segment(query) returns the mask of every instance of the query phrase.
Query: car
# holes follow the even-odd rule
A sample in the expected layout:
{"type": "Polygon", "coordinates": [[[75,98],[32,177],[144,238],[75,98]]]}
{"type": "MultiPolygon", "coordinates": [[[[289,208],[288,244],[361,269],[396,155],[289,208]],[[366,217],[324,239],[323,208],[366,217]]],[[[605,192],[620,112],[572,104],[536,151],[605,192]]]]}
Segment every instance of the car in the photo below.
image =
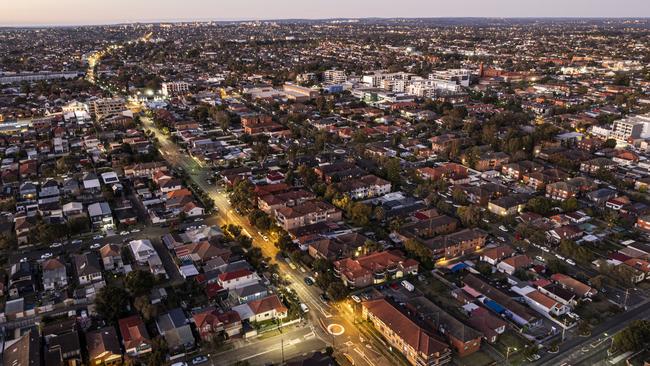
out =
{"type": "Polygon", "coordinates": [[[351,299],[354,301],[358,303],[362,302],[361,301],[361,300],[357,295],[353,295],[352,294],[351,299]]]}
{"type": "Polygon", "coordinates": [[[122,231],[121,230],[120,235],[125,236],[125,235],[129,235],[129,232],[127,231],[122,231]]]}
{"type": "Polygon", "coordinates": [[[208,359],[206,356],[200,355],[201,356],[197,356],[192,359],[192,365],[198,365],[204,363],[208,361],[208,359]]]}
{"type": "Polygon", "coordinates": [[[103,239],[103,236],[101,235],[95,235],[97,236],[93,236],[93,240],[99,240],[103,239]]]}
{"type": "Polygon", "coordinates": [[[308,286],[312,286],[315,282],[315,280],[311,277],[306,277],[305,276],[304,281],[308,286]]]}
{"type": "Polygon", "coordinates": [[[505,226],[501,225],[498,227],[501,231],[508,232],[508,230],[505,226]]]}
{"type": "Polygon", "coordinates": [[[54,242],[56,243],[52,243],[50,246],[50,248],[57,248],[62,246],[62,243],[58,242],[54,242]]]}
{"type": "Polygon", "coordinates": [[[44,259],[48,259],[52,257],[52,253],[45,253],[39,258],[44,259]]]}
{"type": "Polygon", "coordinates": [[[202,218],[198,218],[193,221],[195,222],[201,222],[205,219],[202,218]]]}
{"type": "Polygon", "coordinates": [[[134,229],[133,229],[129,232],[132,233],[137,233],[141,231],[140,229],[136,228],[134,229]]]}
{"type": "Polygon", "coordinates": [[[484,218],[481,220],[486,223],[490,223],[490,221],[488,219],[484,218]]]}
{"type": "Polygon", "coordinates": [[[542,246],[540,249],[545,252],[549,253],[550,251],[550,249],[548,247],[542,246]]]}
{"type": "Polygon", "coordinates": [[[559,254],[555,254],[555,257],[561,260],[565,260],[566,258],[559,254]]]}
{"type": "Polygon", "coordinates": [[[308,313],[309,311],[309,309],[307,305],[303,303],[300,303],[300,307],[303,313],[308,313]]]}
{"type": "Polygon", "coordinates": [[[328,295],[325,293],[321,293],[319,297],[324,303],[329,303],[330,299],[328,295]]]}
{"type": "Polygon", "coordinates": [[[24,258],[20,259],[20,263],[24,263],[27,262],[28,258],[27,260],[27,257],[22,257],[24,258]]]}
{"type": "Polygon", "coordinates": [[[575,266],[576,264],[576,262],[571,259],[566,259],[566,262],[571,265],[575,266]]]}
{"type": "Polygon", "coordinates": [[[530,356],[526,359],[531,362],[539,360],[542,357],[538,354],[534,354],[530,356]]]}
{"type": "Polygon", "coordinates": [[[505,242],[506,241],[504,237],[498,236],[500,237],[497,237],[498,240],[502,242],[505,242]]]}
{"type": "Polygon", "coordinates": [[[181,361],[182,362],[177,362],[170,365],[171,366],[187,366],[189,365],[185,362],[181,361]]]}
{"type": "Polygon", "coordinates": [[[91,245],[90,248],[91,249],[97,249],[101,247],[101,244],[99,243],[95,243],[91,245]]]}
{"type": "Polygon", "coordinates": [[[79,239],[78,239],[71,241],[70,244],[75,245],[83,244],[82,243],[83,241],[79,239]]]}
{"type": "Polygon", "coordinates": [[[546,261],[544,257],[540,256],[536,256],[536,259],[540,261],[540,262],[544,262],[546,261]]]}
{"type": "Polygon", "coordinates": [[[269,240],[268,236],[264,235],[262,236],[263,240],[268,242],[269,240]]]}

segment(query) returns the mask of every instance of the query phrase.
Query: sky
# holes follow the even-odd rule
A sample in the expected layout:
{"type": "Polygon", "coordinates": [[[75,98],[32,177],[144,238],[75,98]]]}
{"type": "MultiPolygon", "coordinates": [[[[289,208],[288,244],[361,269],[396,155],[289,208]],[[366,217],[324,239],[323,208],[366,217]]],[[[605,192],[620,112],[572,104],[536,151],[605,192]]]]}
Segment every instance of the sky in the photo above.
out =
{"type": "Polygon", "coordinates": [[[160,21],[215,20],[290,19],[301,18],[319,19],[332,18],[397,17],[650,17],[650,0],[227,0],[21,0],[0,0],[0,25],[57,25],[102,24],[160,21]]]}

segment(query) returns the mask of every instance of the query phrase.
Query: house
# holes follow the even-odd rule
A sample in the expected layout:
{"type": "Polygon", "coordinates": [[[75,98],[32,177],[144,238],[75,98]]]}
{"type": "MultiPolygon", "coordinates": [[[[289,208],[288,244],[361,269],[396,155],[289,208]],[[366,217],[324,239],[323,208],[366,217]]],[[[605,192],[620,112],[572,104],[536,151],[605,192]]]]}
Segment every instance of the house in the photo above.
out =
{"type": "Polygon", "coordinates": [[[423,296],[418,296],[407,301],[405,307],[407,311],[406,315],[417,319],[421,319],[430,329],[434,329],[445,338],[450,346],[458,353],[459,357],[464,357],[476,352],[480,349],[482,334],[471,327],[468,326],[423,296]]]}
{"type": "Polygon", "coordinates": [[[576,295],[571,291],[565,288],[559,284],[551,282],[543,286],[539,285],[537,286],[537,290],[543,294],[560,303],[567,306],[572,309],[577,303],[576,299],[576,295]]]}
{"type": "Polygon", "coordinates": [[[488,210],[492,213],[499,216],[506,216],[515,215],[522,212],[525,207],[529,197],[525,195],[511,195],[489,201],[488,206],[488,210]]]}
{"type": "Polygon", "coordinates": [[[35,292],[35,284],[31,266],[28,262],[19,262],[11,265],[8,286],[8,291],[10,298],[16,298],[35,292]]]}
{"type": "Polygon", "coordinates": [[[527,291],[523,297],[526,303],[533,309],[546,316],[547,314],[558,316],[568,313],[570,311],[569,307],[557,301],[537,290],[531,288],[527,288],[533,291],[527,291]]]}
{"type": "Polygon", "coordinates": [[[503,260],[496,265],[498,271],[506,273],[510,275],[514,274],[516,270],[520,269],[524,269],[531,266],[533,262],[528,256],[523,254],[509,257],[503,260]]]}
{"type": "Polygon", "coordinates": [[[258,283],[240,287],[236,288],[229,292],[234,301],[240,304],[245,303],[263,298],[267,296],[268,294],[267,288],[258,282],[258,283]]]}
{"type": "Polygon", "coordinates": [[[85,285],[103,280],[101,267],[97,255],[93,252],[87,252],[82,254],[72,255],[75,267],[75,272],[78,278],[79,285],[85,285]]]}
{"type": "Polygon", "coordinates": [[[37,329],[33,328],[18,338],[15,342],[11,343],[6,340],[3,343],[2,364],[8,366],[38,366],[42,365],[41,356],[41,339],[37,329]]]}
{"type": "Polygon", "coordinates": [[[512,256],[514,253],[514,249],[507,245],[502,245],[497,247],[484,250],[480,256],[480,260],[484,261],[494,266],[500,261],[505,258],[512,256]]]}
{"type": "Polygon", "coordinates": [[[230,250],[213,244],[206,240],[196,243],[192,243],[176,247],[174,250],[178,258],[191,260],[193,262],[205,263],[214,258],[226,256],[226,259],[230,254],[230,250]]]}
{"type": "Polygon", "coordinates": [[[300,189],[286,192],[274,193],[265,195],[258,198],[257,203],[259,209],[272,216],[274,216],[277,209],[284,207],[292,207],[316,198],[314,194],[305,190],[300,189]]]}
{"type": "Polygon", "coordinates": [[[123,361],[121,349],[115,328],[111,326],[107,326],[98,330],[86,333],[86,345],[88,353],[89,365],[94,366],[121,366],[123,361]]]}
{"type": "Polygon", "coordinates": [[[560,242],[562,240],[575,240],[579,238],[583,235],[583,231],[577,226],[573,225],[567,225],[552,229],[547,232],[547,236],[552,240],[556,242],[560,242]]]}
{"type": "Polygon", "coordinates": [[[134,240],[129,243],[129,247],[132,253],[135,260],[140,264],[146,264],[151,257],[158,255],[152,243],[147,239],[142,240],[134,240]]]}
{"type": "Polygon", "coordinates": [[[277,295],[271,295],[260,299],[251,301],[251,302],[233,307],[232,310],[237,312],[242,320],[246,319],[252,322],[261,322],[273,319],[284,319],[288,314],[288,310],[281,302],[277,295]]]}
{"type": "Polygon", "coordinates": [[[339,260],[334,262],[334,274],[342,280],[345,285],[351,288],[361,288],[376,284],[382,283],[388,280],[401,278],[410,274],[418,274],[419,263],[412,259],[407,259],[399,251],[384,251],[374,253],[354,259],[350,258],[339,260]]]}
{"type": "Polygon", "coordinates": [[[100,182],[96,174],[92,173],[86,173],[83,178],[82,181],[83,187],[85,191],[92,193],[96,193],[101,192],[101,187],[100,182]]]}
{"type": "Polygon", "coordinates": [[[121,247],[115,244],[107,244],[100,248],[100,257],[101,255],[103,265],[105,270],[112,271],[122,271],[124,267],[124,263],[121,254],[121,247]]]}
{"type": "Polygon", "coordinates": [[[389,345],[403,354],[410,364],[415,366],[426,365],[443,365],[451,362],[451,350],[448,345],[436,337],[429,331],[404,314],[384,299],[366,301],[362,303],[362,318],[371,322],[376,331],[386,340],[389,345]]]}
{"type": "Polygon", "coordinates": [[[353,200],[364,199],[381,196],[390,192],[391,190],[391,183],[374,175],[366,175],[357,179],[347,180],[338,184],[339,193],[346,194],[353,200]]]}
{"type": "Polygon", "coordinates": [[[550,279],[558,283],[567,289],[575,293],[579,298],[586,297],[591,297],[595,296],[598,292],[596,289],[581,282],[567,275],[558,273],[552,275],[550,279]]]}
{"type": "Polygon", "coordinates": [[[88,212],[92,225],[94,229],[103,230],[113,229],[115,227],[110,207],[107,202],[99,202],[88,205],[88,212]]]}
{"type": "Polygon", "coordinates": [[[495,288],[479,277],[472,274],[468,274],[463,278],[463,282],[467,289],[476,294],[479,301],[489,309],[501,316],[502,316],[520,326],[534,325],[540,323],[541,319],[536,316],[522,304],[505,293],[495,288]]]}
{"type": "Polygon", "coordinates": [[[178,354],[193,349],[195,345],[195,340],[189,323],[182,309],[176,308],[171,310],[167,313],[160,316],[156,319],[156,324],[159,334],[161,334],[167,343],[168,348],[172,354],[178,354]]]}
{"type": "Polygon", "coordinates": [[[617,193],[616,191],[608,188],[602,188],[591,192],[587,193],[586,197],[592,202],[600,206],[604,206],[608,200],[612,199],[612,198],[616,197],[617,193]]]}
{"type": "Polygon", "coordinates": [[[220,274],[217,279],[217,283],[224,288],[229,290],[247,286],[254,284],[259,282],[259,277],[256,273],[251,271],[247,269],[240,269],[220,274]]]}
{"type": "Polygon", "coordinates": [[[232,310],[221,313],[214,309],[208,309],[193,315],[193,321],[203,341],[209,341],[213,337],[222,333],[229,337],[233,337],[242,333],[242,324],[238,313],[232,310]]]}
{"type": "Polygon", "coordinates": [[[500,335],[504,333],[507,325],[507,322],[492,314],[484,307],[478,307],[471,312],[468,324],[475,329],[482,333],[485,340],[490,343],[495,343],[500,335]]]}
{"type": "Polygon", "coordinates": [[[608,158],[600,157],[602,158],[597,158],[584,162],[580,163],[580,171],[586,173],[592,174],[592,175],[597,173],[602,170],[610,170],[614,169],[618,164],[608,158]]]}
{"type": "Polygon", "coordinates": [[[75,362],[81,363],[81,346],[78,332],[76,326],[76,319],[67,319],[49,324],[43,326],[42,330],[42,334],[45,340],[45,365],[58,365],[71,364],[75,362]]]}
{"type": "Polygon", "coordinates": [[[63,288],[67,286],[68,282],[67,283],[68,277],[67,276],[65,264],[61,260],[57,258],[52,258],[45,261],[41,264],[42,271],[42,275],[43,287],[45,291],[50,290],[58,288],[63,288]]]}
{"type": "Polygon", "coordinates": [[[129,317],[120,319],[118,322],[123,346],[127,355],[131,357],[139,357],[152,351],[152,343],[142,318],[138,315],[134,315],[129,317]]]}

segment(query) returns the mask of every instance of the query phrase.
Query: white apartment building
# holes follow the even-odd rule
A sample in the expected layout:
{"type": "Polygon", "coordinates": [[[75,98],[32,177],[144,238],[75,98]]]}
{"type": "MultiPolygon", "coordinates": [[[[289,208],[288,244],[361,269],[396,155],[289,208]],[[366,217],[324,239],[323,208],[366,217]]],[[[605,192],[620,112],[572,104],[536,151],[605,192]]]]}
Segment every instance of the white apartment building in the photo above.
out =
{"type": "Polygon", "coordinates": [[[166,97],[181,95],[189,93],[189,87],[190,87],[189,83],[185,82],[166,82],[162,84],[162,94],[166,97]]]}
{"type": "Polygon", "coordinates": [[[346,71],[333,69],[332,70],[328,70],[323,73],[323,82],[327,84],[341,84],[347,81],[347,76],[345,72],[346,71]]]}

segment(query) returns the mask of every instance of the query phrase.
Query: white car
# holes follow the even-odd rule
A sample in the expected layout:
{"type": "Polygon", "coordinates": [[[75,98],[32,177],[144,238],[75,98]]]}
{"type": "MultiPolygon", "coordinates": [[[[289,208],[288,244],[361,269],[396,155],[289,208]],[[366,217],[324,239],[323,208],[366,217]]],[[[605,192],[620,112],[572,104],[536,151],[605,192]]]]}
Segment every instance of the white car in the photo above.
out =
{"type": "Polygon", "coordinates": [[[54,244],[53,242],[50,246],[50,248],[57,248],[62,246],[62,243],[56,242],[54,244]]]}
{"type": "Polygon", "coordinates": [[[505,226],[501,225],[500,224],[499,228],[501,231],[508,232],[508,230],[505,226]]]}
{"type": "Polygon", "coordinates": [[[91,249],[97,249],[101,247],[101,244],[99,243],[95,243],[91,245],[90,248],[91,249]]]}
{"type": "Polygon", "coordinates": [[[123,235],[127,235],[130,233],[127,231],[124,231],[120,232],[120,235],[125,236],[123,235]]]}
{"type": "Polygon", "coordinates": [[[571,259],[566,259],[566,262],[571,265],[575,266],[576,264],[576,262],[571,259]]]}
{"type": "Polygon", "coordinates": [[[550,249],[548,247],[542,246],[540,249],[545,252],[549,253],[550,251],[550,249]]]}
{"type": "Polygon", "coordinates": [[[133,230],[132,228],[131,233],[137,233],[141,231],[140,229],[136,228],[134,229],[133,230]]]}
{"type": "Polygon", "coordinates": [[[566,258],[559,254],[555,254],[555,257],[561,260],[565,260],[566,258]]]}
{"type": "Polygon", "coordinates": [[[52,257],[52,253],[46,253],[40,256],[42,257],[39,258],[44,259],[48,259],[52,257]]]}
{"type": "Polygon", "coordinates": [[[93,240],[99,240],[103,239],[103,236],[101,235],[97,235],[93,237],[93,240]]]}
{"type": "Polygon", "coordinates": [[[84,241],[77,239],[70,242],[72,243],[70,244],[74,245],[78,245],[82,243],[84,241]]]}
{"type": "Polygon", "coordinates": [[[27,257],[25,257],[19,260],[21,261],[19,262],[23,263],[27,262],[28,258],[27,260],[27,257]]]}
{"type": "Polygon", "coordinates": [[[263,240],[268,242],[269,240],[269,238],[265,235],[262,236],[263,240]]]}
{"type": "Polygon", "coordinates": [[[540,256],[536,256],[536,259],[541,262],[545,262],[546,261],[544,257],[540,256]]]}

